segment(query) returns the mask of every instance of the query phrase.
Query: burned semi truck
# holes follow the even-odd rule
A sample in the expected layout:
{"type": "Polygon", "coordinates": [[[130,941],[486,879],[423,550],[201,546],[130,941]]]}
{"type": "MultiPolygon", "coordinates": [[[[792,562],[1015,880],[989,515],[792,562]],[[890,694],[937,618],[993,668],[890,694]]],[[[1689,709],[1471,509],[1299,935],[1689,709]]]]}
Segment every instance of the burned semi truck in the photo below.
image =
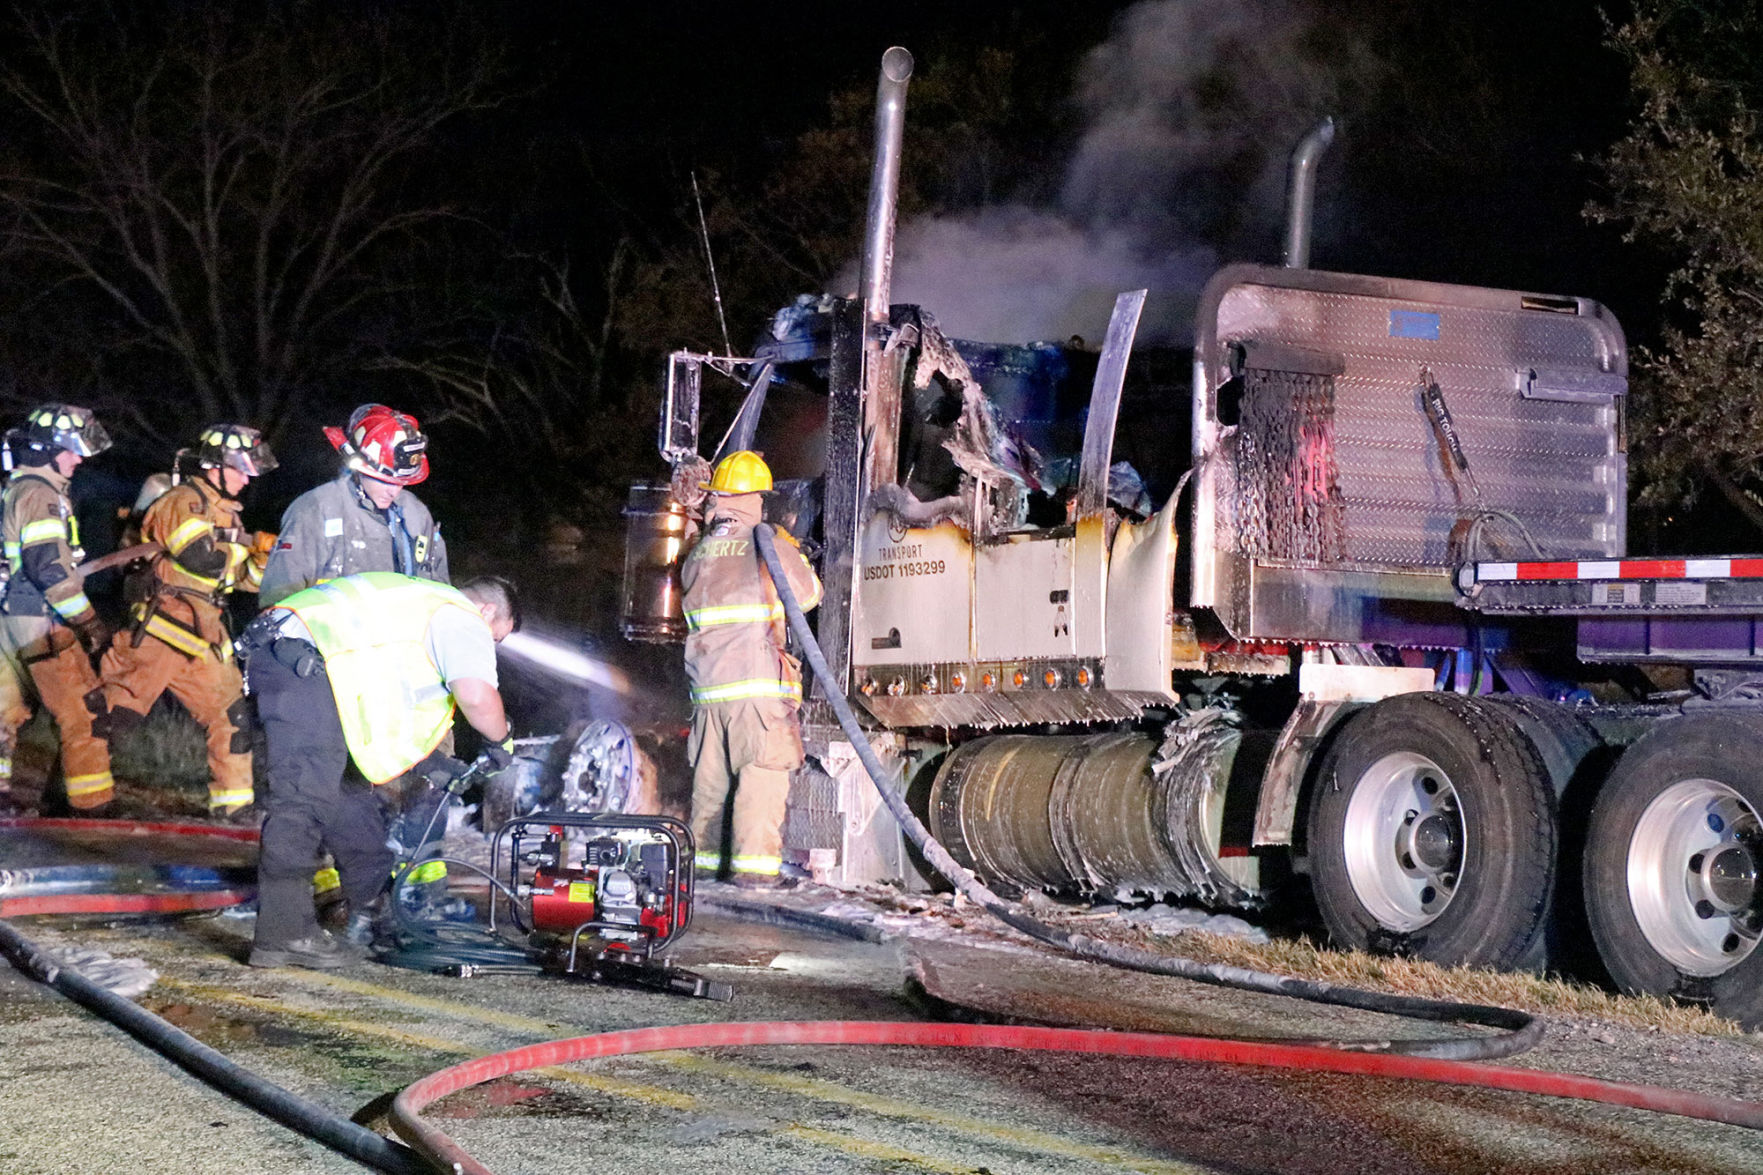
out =
{"type": "Polygon", "coordinates": [[[794,782],[785,852],[833,882],[907,877],[914,869],[820,696],[848,695],[942,844],[992,885],[1069,896],[1148,895],[1253,911],[1307,888],[1336,943],[1455,964],[1542,968],[1588,948],[1623,989],[1691,998],[1752,1024],[1763,1020],[1763,900],[1756,871],[1763,848],[1763,559],[1632,558],[1626,553],[1626,344],[1617,320],[1589,299],[1327,272],[1308,267],[1309,178],[1333,128],[1325,122],[1294,152],[1285,265],[1227,265],[1200,294],[1186,388],[1134,376],[1151,351],[1133,346],[1145,290],[1120,294],[1098,351],[976,345],[945,337],[928,308],[890,304],[894,203],[910,54],[896,47],[883,58],[869,214],[858,294],[805,299],[783,312],[750,358],[677,353],[670,357],[659,450],[677,471],[672,483],[632,490],[626,632],[644,640],[683,634],[670,574],[704,458],[758,444],[795,475],[771,513],[816,554],[825,588],[816,630],[833,675],[815,682],[803,716],[811,760],[794,782]],[[719,447],[700,455],[699,398],[707,377],[738,380],[746,395],[719,447]],[[1117,462],[1117,439],[1131,435],[1135,462],[1117,462]]]}

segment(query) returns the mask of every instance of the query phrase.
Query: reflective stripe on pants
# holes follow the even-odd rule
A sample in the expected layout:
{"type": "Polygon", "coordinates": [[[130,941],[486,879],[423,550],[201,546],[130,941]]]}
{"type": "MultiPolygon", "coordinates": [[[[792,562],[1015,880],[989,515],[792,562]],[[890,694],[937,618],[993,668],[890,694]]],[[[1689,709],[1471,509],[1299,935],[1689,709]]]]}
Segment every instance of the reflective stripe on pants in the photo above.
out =
{"type": "Polygon", "coordinates": [[[62,772],[70,805],[78,810],[99,807],[114,798],[108,743],[93,732],[93,714],[85,699],[100,686],[89,658],[70,629],[46,617],[6,617],[0,621],[8,648],[15,651],[38,694],[55,720],[60,735],[62,772]]]}
{"type": "Polygon", "coordinates": [[[694,712],[687,754],[695,772],[691,824],[703,867],[749,874],[775,876],[781,867],[782,835],[791,771],[803,762],[799,724],[794,706],[777,698],[699,706],[694,712]]]}
{"type": "Polygon", "coordinates": [[[145,716],[163,693],[169,691],[204,731],[209,778],[209,808],[222,811],[251,803],[255,795],[250,751],[235,750],[237,729],[231,712],[242,696],[242,681],[238,670],[231,660],[222,659],[205,641],[194,659],[161,640],[143,640],[138,646],[126,637],[114,641],[101,660],[104,693],[109,707],[145,716]]]}

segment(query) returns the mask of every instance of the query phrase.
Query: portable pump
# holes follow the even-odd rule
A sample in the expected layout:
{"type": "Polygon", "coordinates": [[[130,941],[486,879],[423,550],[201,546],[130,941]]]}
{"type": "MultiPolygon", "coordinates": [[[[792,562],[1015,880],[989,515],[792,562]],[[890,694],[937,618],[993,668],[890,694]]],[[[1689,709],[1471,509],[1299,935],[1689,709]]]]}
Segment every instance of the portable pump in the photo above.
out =
{"type": "Polygon", "coordinates": [[[490,929],[504,916],[529,936],[530,948],[568,975],[592,981],[634,985],[716,1000],[732,998],[732,988],[674,967],[661,953],[688,928],[692,916],[694,847],[690,831],[678,820],[659,816],[549,812],[511,819],[498,830],[492,854],[492,873],[507,883],[492,890],[490,929]]]}

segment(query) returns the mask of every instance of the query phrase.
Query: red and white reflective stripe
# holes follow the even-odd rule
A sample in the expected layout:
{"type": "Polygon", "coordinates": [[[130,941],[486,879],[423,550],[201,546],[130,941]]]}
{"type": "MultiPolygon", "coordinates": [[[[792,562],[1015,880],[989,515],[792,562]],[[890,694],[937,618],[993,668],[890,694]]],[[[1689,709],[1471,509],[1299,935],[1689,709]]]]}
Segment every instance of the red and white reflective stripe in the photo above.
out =
{"type": "Polygon", "coordinates": [[[1476,564],[1476,577],[1479,582],[1502,582],[1544,580],[1583,580],[1763,578],[1763,557],[1742,558],[1653,559],[1587,561],[1489,562],[1476,564]]]}

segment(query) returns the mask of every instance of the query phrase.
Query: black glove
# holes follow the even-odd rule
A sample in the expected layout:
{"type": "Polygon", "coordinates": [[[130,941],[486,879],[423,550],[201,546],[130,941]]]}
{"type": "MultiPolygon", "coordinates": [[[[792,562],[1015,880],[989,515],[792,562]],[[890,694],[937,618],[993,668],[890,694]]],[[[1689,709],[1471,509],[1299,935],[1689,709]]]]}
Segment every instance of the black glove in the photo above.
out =
{"type": "Polygon", "coordinates": [[[462,761],[437,750],[432,752],[413,767],[413,771],[427,780],[431,786],[457,794],[463,791],[469,782],[470,768],[462,761]]]}
{"type": "Polygon", "coordinates": [[[486,743],[473,767],[490,774],[497,773],[509,767],[514,762],[513,738],[511,733],[499,743],[486,743]]]}
{"type": "Polygon", "coordinates": [[[94,612],[88,619],[71,625],[77,637],[89,655],[98,655],[109,645],[113,634],[108,625],[94,612]]]}

